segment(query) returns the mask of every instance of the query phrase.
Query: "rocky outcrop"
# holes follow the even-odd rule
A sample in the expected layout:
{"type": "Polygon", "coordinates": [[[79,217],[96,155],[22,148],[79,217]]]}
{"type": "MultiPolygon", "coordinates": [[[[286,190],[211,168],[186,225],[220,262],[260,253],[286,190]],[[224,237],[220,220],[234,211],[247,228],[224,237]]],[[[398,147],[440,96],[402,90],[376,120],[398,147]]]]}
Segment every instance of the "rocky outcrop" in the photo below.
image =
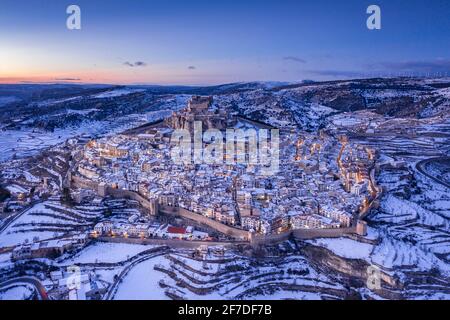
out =
{"type": "MultiPolygon", "coordinates": [[[[359,288],[367,287],[368,278],[369,276],[368,269],[371,265],[366,261],[359,259],[350,259],[338,256],[328,249],[307,244],[303,244],[301,251],[308,259],[312,265],[313,265],[322,272],[328,274],[336,274],[340,279],[339,283],[343,283],[350,287],[359,288]]],[[[373,291],[380,296],[387,299],[402,299],[403,297],[400,291],[403,286],[397,278],[381,270],[381,290],[374,289],[373,291]]]]}

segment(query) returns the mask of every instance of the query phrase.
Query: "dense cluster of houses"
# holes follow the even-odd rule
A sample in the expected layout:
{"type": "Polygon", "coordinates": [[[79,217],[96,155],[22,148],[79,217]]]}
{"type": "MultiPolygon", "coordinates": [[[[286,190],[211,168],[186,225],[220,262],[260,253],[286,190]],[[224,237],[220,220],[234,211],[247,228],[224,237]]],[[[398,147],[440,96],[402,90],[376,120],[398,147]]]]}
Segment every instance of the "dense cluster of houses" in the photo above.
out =
{"type": "Polygon", "coordinates": [[[110,221],[104,221],[95,225],[91,236],[97,237],[101,236],[133,238],[152,238],[169,239],[192,240],[210,240],[208,233],[195,230],[193,226],[183,227],[178,227],[167,224],[160,225],[156,224],[138,223],[140,224],[122,223],[114,223],[110,221]]]}
{"type": "MultiPolygon", "coordinates": [[[[350,226],[362,203],[367,202],[367,195],[370,188],[369,183],[368,169],[373,159],[373,154],[361,147],[348,144],[340,162],[336,161],[340,148],[339,141],[321,131],[320,136],[300,134],[294,130],[284,134],[280,144],[280,170],[276,175],[268,176],[261,173],[261,168],[257,165],[243,164],[175,164],[170,157],[171,148],[170,135],[174,128],[166,124],[188,129],[192,128],[188,122],[197,117],[207,119],[207,127],[224,115],[207,111],[211,104],[210,99],[197,98],[189,103],[188,108],[182,112],[183,116],[176,114],[159,127],[150,129],[146,133],[134,135],[119,135],[88,142],[84,149],[83,160],[78,163],[77,174],[93,181],[113,188],[133,191],[161,205],[180,207],[226,224],[261,233],[279,232],[286,229],[339,228],[350,226]],[[188,116],[189,112],[195,112],[193,117],[188,116]]],[[[135,236],[149,233],[138,226],[122,226],[127,229],[126,234],[135,236]]]]}
{"type": "Polygon", "coordinates": [[[89,241],[89,237],[87,233],[76,235],[66,238],[49,240],[45,241],[38,241],[31,243],[25,243],[14,248],[11,255],[11,259],[16,261],[17,260],[29,259],[42,258],[54,258],[64,254],[64,253],[69,252],[83,248],[89,241]]]}
{"type": "Polygon", "coordinates": [[[102,295],[106,292],[107,288],[104,283],[97,281],[95,275],[89,272],[82,272],[81,269],[76,266],[70,266],[65,269],[61,269],[50,272],[50,278],[54,285],[54,295],[57,292],[69,300],[85,300],[92,299],[90,300],[100,299],[102,295]]]}

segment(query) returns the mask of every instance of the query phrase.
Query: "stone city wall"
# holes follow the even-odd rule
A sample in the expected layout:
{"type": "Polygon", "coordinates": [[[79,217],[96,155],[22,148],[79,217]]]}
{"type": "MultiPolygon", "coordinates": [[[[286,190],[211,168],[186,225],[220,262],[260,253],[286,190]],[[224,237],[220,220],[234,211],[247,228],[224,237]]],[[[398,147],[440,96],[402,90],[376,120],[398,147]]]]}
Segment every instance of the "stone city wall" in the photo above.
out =
{"type": "Polygon", "coordinates": [[[94,182],[95,181],[88,180],[78,176],[73,176],[72,174],[71,179],[71,183],[70,185],[78,188],[91,189],[92,189],[95,191],[97,191],[98,187],[98,183],[94,182]]]}
{"type": "Polygon", "coordinates": [[[151,215],[156,215],[158,206],[155,200],[149,200],[137,193],[132,191],[120,189],[115,189],[110,187],[106,187],[106,194],[112,196],[116,198],[123,198],[138,201],[141,206],[149,211],[151,215]]]}
{"type": "Polygon", "coordinates": [[[278,234],[258,235],[252,234],[250,241],[252,245],[276,244],[287,240],[291,237],[298,240],[304,240],[318,238],[336,238],[341,237],[347,234],[356,234],[356,227],[352,227],[348,228],[324,229],[297,229],[284,232],[278,234]]]}
{"type": "Polygon", "coordinates": [[[341,237],[347,234],[356,234],[356,227],[350,227],[349,228],[345,228],[323,229],[297,229],[292,231],[294,238],[301,240],[303,239],[324,238],[334,238],[341,237]]]}
{"type": "MultiPolygon", "coordinates": [[[[136,192],[120,189],[115,189],[105,185],[105,195],[110,195],[116,198],[122,198],[134,200],[139,202],[141,206],[149,211],[153,215],[157,214],[157,210],[158,206],[157,207],[156,201],[152,201],[145,198],[140,195],[136,192]]],[[[71,176],[71,185],[75,187],[82,188],[91,189],[99,193],[99,189],[101,186],[96,182],[88,180],[78,176],[71,176]]]]}
{"type": "Polygon", "coordinates": [[[121,243],[137,244],[148,245],[154,245],[169,246],[173,248],[180,248],[197,249],[198,247],[206,245],[206,246],[211,247],[218,246],[231,247],[241,243],[239,242],[228,242],[206,241],[187,240],[167,239],[153,239],[147,238],[143,239],[139,238],[108,237],[100,237],[95,240],[104,242],[121,243]]]}
{"type": "Polygon", "coordinates": [[[248,231],[229,226],[201,215],[182,208],[166,206],[159,206],[159,213],[169,214],[182,217],[208,226],[222,233],[239,240],[248,241],[249,239],[249,233],[248,231]]]}

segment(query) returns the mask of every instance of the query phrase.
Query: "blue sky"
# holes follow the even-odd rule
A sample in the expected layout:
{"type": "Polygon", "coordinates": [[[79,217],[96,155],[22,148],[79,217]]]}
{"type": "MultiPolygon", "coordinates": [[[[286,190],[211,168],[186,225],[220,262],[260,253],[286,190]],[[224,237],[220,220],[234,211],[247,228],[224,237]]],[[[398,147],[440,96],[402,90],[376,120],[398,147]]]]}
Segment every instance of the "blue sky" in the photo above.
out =
{"type": "Polygon", "coordinates": [[[378,1],[353,0],[333,1],[318,0],[312,1],[233,0],[223,1],[181,0],[77,1],[55,0],[51,1],[37,0],[18,1],[2,0],[0,4],[0,82],[43,81],[69,80],[83,82],[125,83],[196,84],[212,84],[239,81],[299,81],[305,79],[321,80],[402,73],[424,75],[430,73],[450,75],[450,1],[444,0],[400,0],[378,1]],[[380,5],[382,14],[382,30],[371,31],[366,28],[366,8],[372,4],[380,5]],[[66,26],[66,7],[75,3],[81,7],[82,30],[68,30],[66,26]]]}

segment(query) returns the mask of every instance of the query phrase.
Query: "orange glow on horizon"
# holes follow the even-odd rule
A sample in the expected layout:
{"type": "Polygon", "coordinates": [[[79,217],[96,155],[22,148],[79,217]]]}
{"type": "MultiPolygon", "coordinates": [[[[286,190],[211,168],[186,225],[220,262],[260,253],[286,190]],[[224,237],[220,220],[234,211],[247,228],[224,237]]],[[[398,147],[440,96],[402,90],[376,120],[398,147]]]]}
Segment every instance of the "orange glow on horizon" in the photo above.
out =
{"type": "Polygon", "coordinates": [[[72,83],[87,83],[122,84],[130,84],[140,82],[146,82],[143,77],[137,77],[132,75],[127,77],[127,76],[116,74],[109,72],[102,72],[96,71],[94,72],[84,72],[78,73],[74,72],[69,74],[68,73],[60,74],[41,74],[24,76],[20,75],[4,76],[0,76],[0,84],[15,84],[38,83],[57,83],[61,82],[72,83]]]}
{"type": "Polygon", "coordinates": [[[98,84],[126,85],[141,84],[182,85],[211,85],[229,82],[228,79],[220,79],[221,75],[214,72],[198,72],[193,76],[189,71],[169,66],[156,66],[152,68],[125,70],[120,67],[100,70],[95,68],[89,69],[79,69],[78,71],[68,70],[61,72],[50,72],[30,70],[5,73],[0,73],[0,84],[55,83],[75,83],[98,84]]]}

